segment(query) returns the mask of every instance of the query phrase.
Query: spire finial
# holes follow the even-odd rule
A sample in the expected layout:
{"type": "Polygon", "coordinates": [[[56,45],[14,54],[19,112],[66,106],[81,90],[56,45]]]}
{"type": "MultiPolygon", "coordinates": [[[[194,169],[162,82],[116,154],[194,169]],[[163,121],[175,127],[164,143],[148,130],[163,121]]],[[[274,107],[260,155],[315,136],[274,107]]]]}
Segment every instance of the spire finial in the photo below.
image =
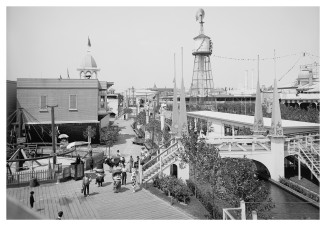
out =
{"type": "Polygon", "coordinates": [[[89,36],[88,37],[88,47],[91,47],[91,44],[89,36]]]}

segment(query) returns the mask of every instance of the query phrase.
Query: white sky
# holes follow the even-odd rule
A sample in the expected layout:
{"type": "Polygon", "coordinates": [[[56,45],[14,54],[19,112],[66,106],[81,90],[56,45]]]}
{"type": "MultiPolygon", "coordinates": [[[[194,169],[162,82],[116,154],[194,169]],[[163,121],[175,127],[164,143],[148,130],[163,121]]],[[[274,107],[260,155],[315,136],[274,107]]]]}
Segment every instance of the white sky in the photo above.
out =
{"type": "MultiPolygon", "coordinates": [[[[191,53],[194,46],[193,38],[199,34],[199,25],[194,18],[198,7],[7,7],[7,80],[14,80],[21,78],[59,78],[60,73],[64,79],[67,74],[67,67],[71,78],[80,78],[76,68],[80,66],[82,60],[87,50],[87,37],[90,36],[92,47],[92,54],[100,70],[98,79],[115,82],[114,88],[118,91],[123,91],[132,86],[137,88],[152,87],[155,82],[158,87],[173,87],[173,56],[176,52],[177,62],[177,74],[179,85],[181,78],[181,47],[183,47],[184,75],[186,89],[188,90],[191,82],[194,58],[191,53]]],[[[259,53],[261,58],[272,57],[274,48],[278,56],[306,51],[319,56],[320,24],[318,7],[202,7],[206,12],[204,28],[206,35],[210,36],[214,44],[213,55],[241,58],[256,58],[259,53]]],[[[244,83],[245,70],[255,69],[255,80],[257,75],[257,63],[250,61],[238,61],[222,59],[211,56],[212,71],[215,87],[239,87],[239,83],[244,83]]],[[[274,69],[273,60],[268,60],[260,63],[260,84],[271,85],[274,77],[274,69]]],[[[299,56],[294,56],[281,59],[277,63],[277,77],[279,78],[293,66],[299,56]]],[[[287,84],[293,81],[298,75],[298,65],[279,83],[287,84]]],[[[313,62],[314,59],[308,57],[301,62],[313,62]]]]}

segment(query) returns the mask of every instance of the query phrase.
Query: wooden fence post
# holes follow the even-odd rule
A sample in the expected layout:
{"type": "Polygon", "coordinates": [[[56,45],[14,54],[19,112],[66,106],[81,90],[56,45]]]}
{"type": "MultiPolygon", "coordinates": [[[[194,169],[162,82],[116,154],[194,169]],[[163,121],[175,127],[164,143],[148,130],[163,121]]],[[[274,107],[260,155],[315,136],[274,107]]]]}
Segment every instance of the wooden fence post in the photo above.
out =
{"type": "Polygon", "coordinates": [[[257,216],[257,212],[256,211],[252,211],[252,218],[253,220],[257,220],[258,219],[257,216]]]}
{"type": "Polygon", "coordinates": [[[246,213],[245,204],[244,200],[242,200],[240,201],[241,215],[241,220],[246,220],[246,213]]]}

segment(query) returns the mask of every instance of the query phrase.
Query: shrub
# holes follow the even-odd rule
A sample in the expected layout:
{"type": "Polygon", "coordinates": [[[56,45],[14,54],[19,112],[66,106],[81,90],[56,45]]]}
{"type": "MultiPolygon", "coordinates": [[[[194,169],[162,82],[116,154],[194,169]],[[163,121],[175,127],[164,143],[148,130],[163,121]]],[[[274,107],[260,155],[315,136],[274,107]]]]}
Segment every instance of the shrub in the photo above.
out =
{"type": "Polygon", "coordinates": [[[189,203],[191,194],[191,192],[187,186],[181,179],[177,179],[176,177],[172,176],[164,176],[161,178],[155,178],[154,181],[153,186],[158,188],[165,192],[166,196],[168,193],[179,201],[186,202],[184,203],[189,203]]]}
{"type": "Polygon", "coordinates": [[[292,189],[309,198],[317,202],[320,202],[320,196],[303,187],[295,183],[284,178],[280,178],[280,183],[281,183],[292,189]]]}

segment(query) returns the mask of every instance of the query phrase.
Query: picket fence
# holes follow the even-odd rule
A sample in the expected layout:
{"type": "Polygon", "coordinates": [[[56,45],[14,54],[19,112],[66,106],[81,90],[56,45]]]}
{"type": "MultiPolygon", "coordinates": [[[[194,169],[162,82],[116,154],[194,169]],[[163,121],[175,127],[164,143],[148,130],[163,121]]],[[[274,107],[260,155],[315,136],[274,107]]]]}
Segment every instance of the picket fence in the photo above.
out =
{"type": "MultiPolygon", "coordinates": [[[[38,182],[43,181],[47,181],[56,179],[54,170],[44,169],[46,170],[39,170],[24,172],[14,172],[11,174],[7,174],[7,185],[29,183],[32,178],[36,178],[38,182]]],[[[66,178],[70,177],[70,166],[63,168],[62,172],[63,173],[59,175],[60,180],[62,178],[66,178]]]]}

